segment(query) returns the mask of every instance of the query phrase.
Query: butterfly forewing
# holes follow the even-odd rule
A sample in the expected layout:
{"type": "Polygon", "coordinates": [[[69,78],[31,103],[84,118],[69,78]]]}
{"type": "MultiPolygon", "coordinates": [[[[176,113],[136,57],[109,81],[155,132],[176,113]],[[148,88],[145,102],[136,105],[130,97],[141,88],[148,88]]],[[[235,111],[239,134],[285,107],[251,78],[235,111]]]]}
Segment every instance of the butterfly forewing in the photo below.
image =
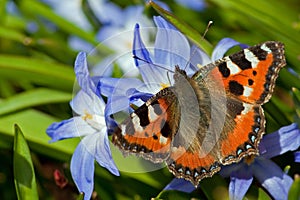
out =
{"type": "Polygon", "coordinates": [[[224,84],[229,95],[231,95],[239,99],[244,102],[251,103],[262,104],[268,101],[272,94],[275,85],[275,81],[281,68],[286,64],[284,54],[284,47],[282,43],[270,41],[265,43],[248,48],[241,51],[230,56],[226,57],[215,63],[217,67],[218,72],[222,74],[224,84]]]}

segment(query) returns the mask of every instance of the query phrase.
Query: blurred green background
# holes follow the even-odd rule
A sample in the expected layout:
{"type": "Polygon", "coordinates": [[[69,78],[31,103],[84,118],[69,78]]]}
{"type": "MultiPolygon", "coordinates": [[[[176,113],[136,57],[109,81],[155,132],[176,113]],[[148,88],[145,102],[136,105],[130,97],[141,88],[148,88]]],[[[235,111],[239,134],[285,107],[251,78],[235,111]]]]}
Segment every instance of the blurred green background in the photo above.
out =
{"type": "MultiPolygon", "coordinates": [[[[79,50],[83,51],[98,44],[97,34],[105,24],[98,19],[96,11],[89,0],[76,1],[89,27],[85,28],[70,20],[65,16],[78,17],[76,12],[64,6],[64,0],[59,3],[54,1],[20,0],[0,0],[0,154],[1,158],[0,173],[0,199],[17,199],[14,185],[13,158],[14,124],[18,124],[24,134],[29,146],[36,175],[37,186],[40,199],[68,199],[77,198],[78,192],[70,176],[69,165],[71,156],[78,142],[78,138],[49,144],[50,138],[46,135],[45,130],[51,123],[72,117],[72,112],[69,105],[72,95],[75,78],[73,70],[73,63],[79,50]],[[52,177],[55,170],[59,170],[68,181],[66,186],[60,188],[52,177]],[[83,48],[74,48],[70,41],[71,36],[80,40],[83,48]],[[58,12],[55,3],[64,11],[64,15],[58,12]]],[[[151,21],[153,15],[161,14],[173,23],[194,42],[198,43],[209,53],[219,40],[225,37],[230,37],[238,41],[249,45],[253,45],[270,40],[277,40],[283,42],[286,47],[287,66],[280,73],[277,83],[276,90],[270,102],[264,105],[267,119],[267,134],[283,126],[299,120],[300,61],[300,8],[298,0],[289,0],[285,1],[275,0],[267,1],[255,0],[251,1],[245,0],[205,0],[205,8],[199,11],[184,6],[172,0],[164,1],[169,7],[173,15],[155,9],[140,0],[119,1],[111,1],[123,10],[130,6],[140,5],[144,7],[143,14],[151,21]],[[205,36],[206,41],[199,41],[210,19],[214,23],[205,36]]],[[[158,195],[164,187],[173,177],[166,169],[142,174],[122,173],[120,177],[115,177],[105,170],[97,165],[95,177],[95,198],[102,199],[149,199],[158,195]]],[[[201,184],[201,188],[190,194],[175,192],[165,193],[166,197],[206,199],[214,199],[227,198],[227,191],[228,183],[217,175],[211,179],[204,180],[201,184]]],[[[254,185],[247,194],[248,199],[267,199],[267,195],[254,185]]],[[[291,163],[293,154],[289,153],[274,160],[283,168],[291,163]]],[[[290,172],[292,176],[300,171],[300,165],[292,164],[290,172]]]]}

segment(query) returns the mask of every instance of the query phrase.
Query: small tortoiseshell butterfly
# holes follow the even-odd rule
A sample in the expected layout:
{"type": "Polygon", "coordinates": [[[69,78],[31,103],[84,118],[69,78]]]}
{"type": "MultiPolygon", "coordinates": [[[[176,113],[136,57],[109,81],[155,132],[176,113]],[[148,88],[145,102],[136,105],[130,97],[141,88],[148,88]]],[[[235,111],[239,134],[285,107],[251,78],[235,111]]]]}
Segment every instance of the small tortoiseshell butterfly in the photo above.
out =
{"type": "Polygon", "coordinates": [[[279,42],[270,41],[243,50],[200,68],[192,77],[188,77],[185,72],[177,66],[174,75],[174,85],[160,91],[132,113],[115,131],[112,138],[113,143],[121,149],[124,154],[133,153],[151,161],[157,163],[165,161],[170,171],[178,178],[183,178],[190,181],[196,186],[203,177],[210,177],[220,170],[221,166],[237,162],[246,156],[258,154],[258,146],[265,129],[265,119],[262,104],[266,103],[270,98],[274,88],[276,79],[281,68],[285,65],[284,46],[279,42]]]}

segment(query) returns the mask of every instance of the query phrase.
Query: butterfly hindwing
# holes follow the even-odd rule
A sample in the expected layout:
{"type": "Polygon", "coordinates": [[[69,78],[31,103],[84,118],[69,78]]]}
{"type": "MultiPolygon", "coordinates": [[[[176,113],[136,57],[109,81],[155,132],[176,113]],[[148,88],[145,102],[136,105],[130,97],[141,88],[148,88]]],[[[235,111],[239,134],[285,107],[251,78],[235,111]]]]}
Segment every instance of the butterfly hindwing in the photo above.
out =
{"type": "Polygon", "coordinates": [[[174,93],[168,88],[162,90],[150,99],[144,104],[132,113],[130,115],[126,120],[119,125],[113,136],[113,143],[118,146],[125,153],[133,153],[143,157],[154,162],[163,162],[169,155],[170,147],[172,139],[176,131],[178,125],[174,124],[177,122],[176,117],[179,113],[173,111],[177,108],[176,102],[176,98],[174,98],[174,93]],[[174,118],[174,120],[169,120],[170,118],[174,118]]]}

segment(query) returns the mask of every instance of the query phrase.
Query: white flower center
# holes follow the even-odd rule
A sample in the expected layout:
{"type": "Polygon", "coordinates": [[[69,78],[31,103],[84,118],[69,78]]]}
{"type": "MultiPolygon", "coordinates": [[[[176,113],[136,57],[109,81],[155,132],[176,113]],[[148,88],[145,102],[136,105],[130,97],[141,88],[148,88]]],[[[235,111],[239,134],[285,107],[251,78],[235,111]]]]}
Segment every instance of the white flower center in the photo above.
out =
{"type": "Polygon", "coordinates": [[[102,116],[94,114],[93,115],[86,112],[85,115],[82,116],[83,120],[84,120],[92,127],[98,130],[100,130],[104,127],[106,126],[105,120],[104,116],[102,116]]]}

